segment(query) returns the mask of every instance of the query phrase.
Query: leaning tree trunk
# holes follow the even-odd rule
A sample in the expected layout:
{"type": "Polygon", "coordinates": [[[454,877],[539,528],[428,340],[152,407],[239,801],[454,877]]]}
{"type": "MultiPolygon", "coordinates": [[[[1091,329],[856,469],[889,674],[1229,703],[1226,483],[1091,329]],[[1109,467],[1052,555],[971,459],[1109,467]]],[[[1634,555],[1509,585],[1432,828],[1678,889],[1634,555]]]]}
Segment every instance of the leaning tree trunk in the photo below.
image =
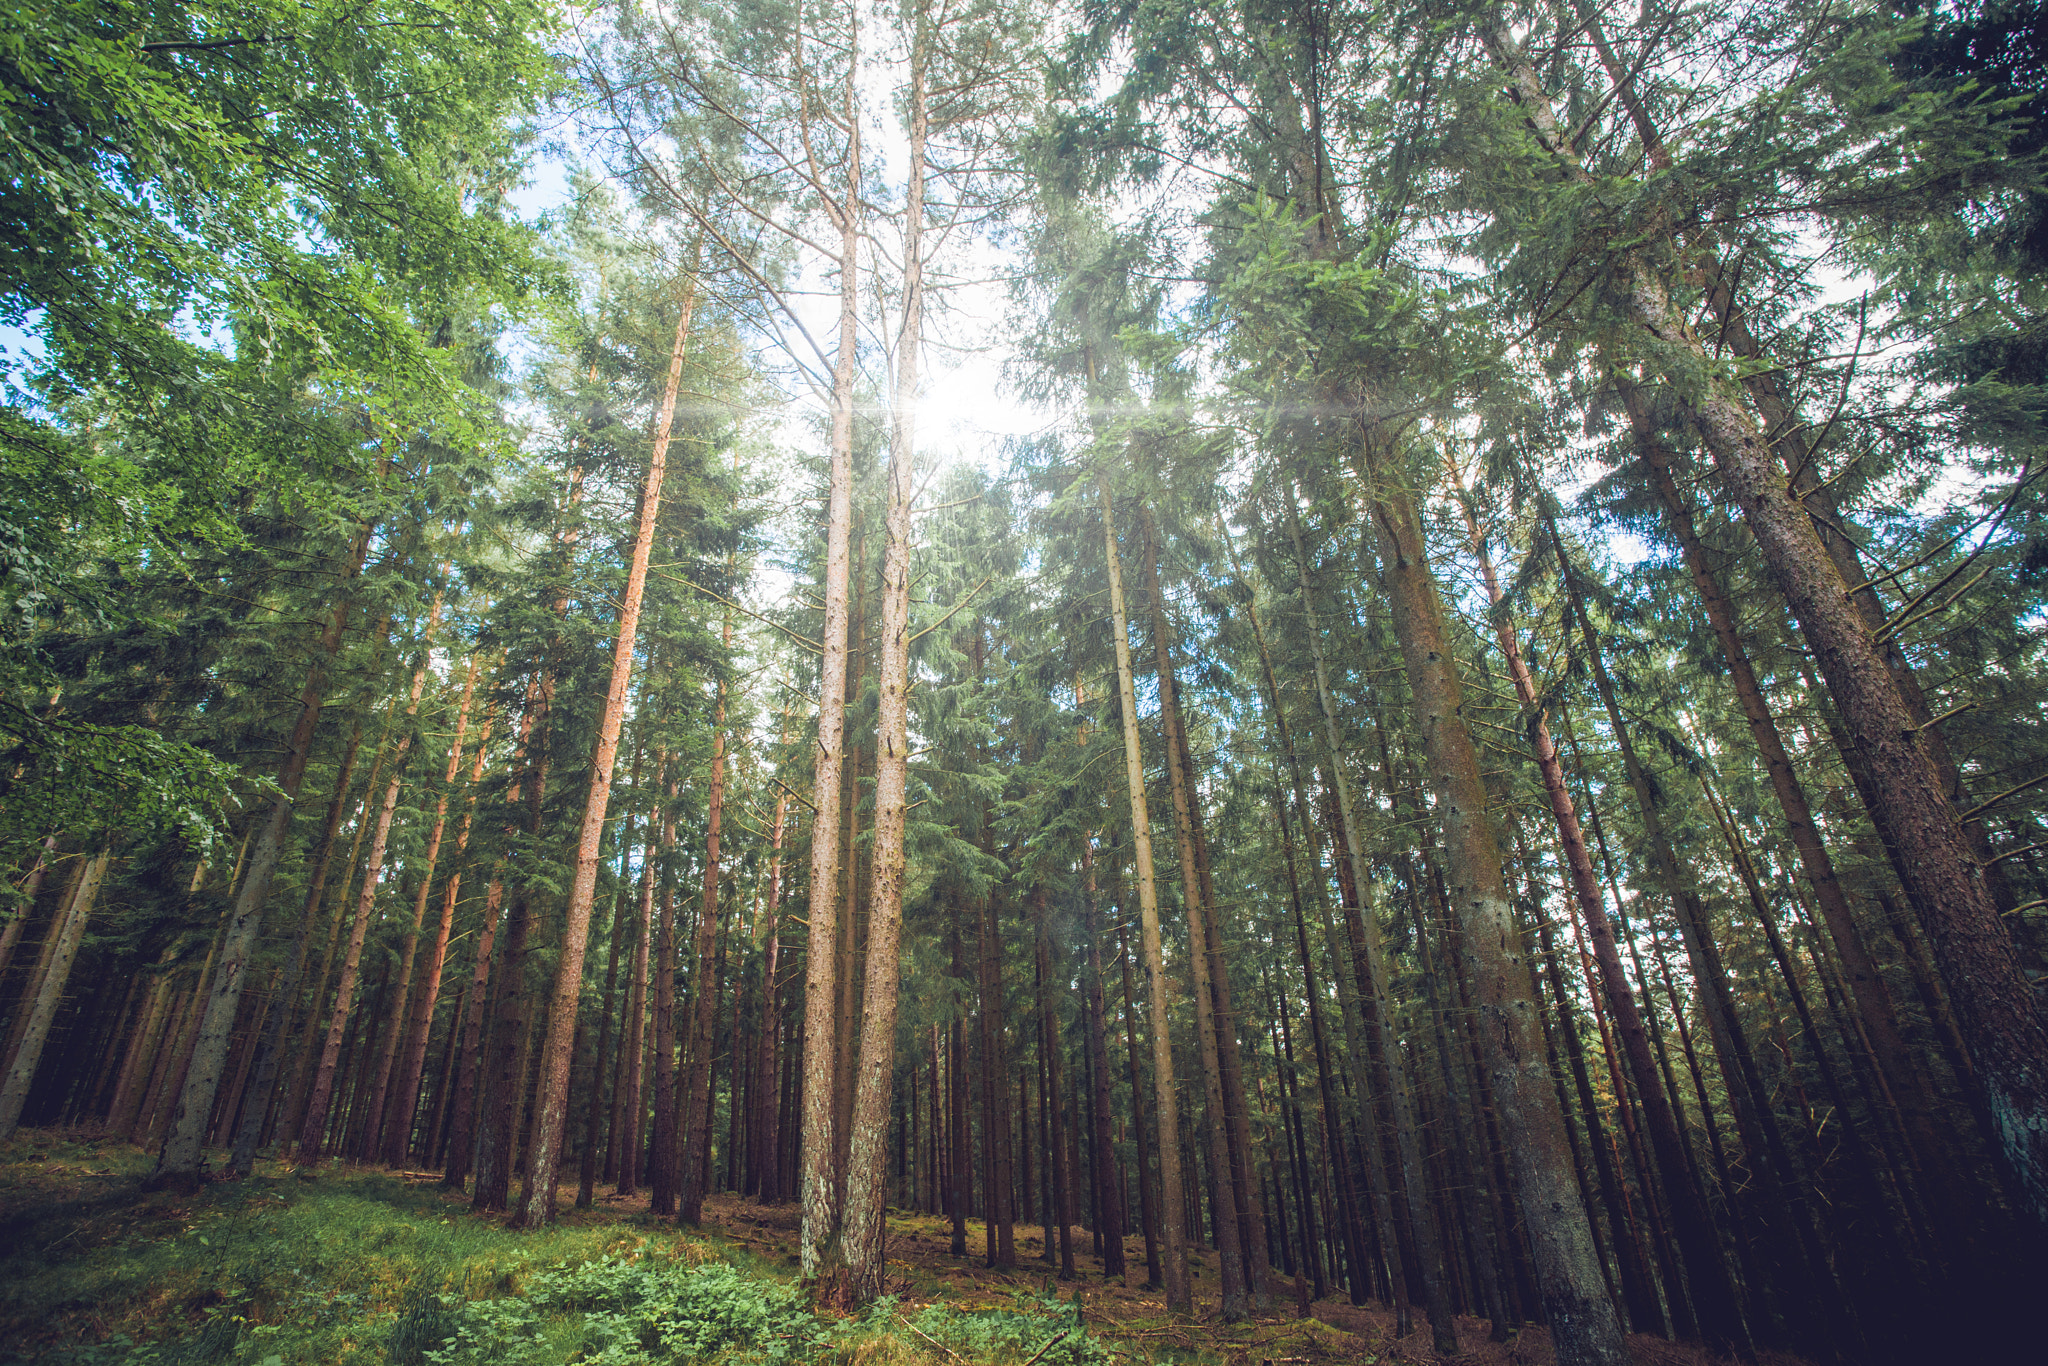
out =
{"type": "MultiPolygon", "coordinates": [[[[1677,390],[1715,464],[1726,492],[1754,536],[1769,577],[1791,607],[1870,781],[1861,795],[1903,887],[1917,912],[1942,973],[1954,989],[1954,1012],[1994,1117],[2008,1192],[2039,1238],[2048,1228],[2048,1029],[1945,785],[1916,738],[1920,730],[1886,662],[1882,638],[1867,625],[1814,526],[1804,502],[1791,487],[1771,441],[1670,297],[1665,282],[1640,248],[1618,254],[1614,278],[1650,362],[1677,390]]],[[[1536,71],[1503,26],[1488,24],[1482,34],[1542,144],[1571,175],[1585,177],[1557,124],[1536,71]]]]}
{"type": "Polygon", "coordinates": [[[639,616],[661,502],[667,454],[695,300],[695,274],[685,284],[665,388],[640,499],[638,522],[621,603],[609,684],[599,725],[565,912],[563,937],[546,1025],[525,1182],[518,1219],[521,1228],[538,1228],[553,1220],[561,1147],[567,1122],[568,1090],[583,964],[611,783],[631,677],[639,616]]]}
{"type": "Polygon", "coordinates": [[[1658,1079],[1645,1028],[1623,970],[1585,838],[1533,678],[1523,658],[1511,618],[1501,611],[1503,594],[1483,536],[1454,463],[1449,469],[1492,613],[1496,641],[1524,712],[1535,719],[1529,728],[1531,747],[1548,801],[1571,890],[1592,941],[1607,1002],[1644,1107],[1645,1117],[1703,1333],[1715,1350],[1753,1358],[1754,1351],[1721,1250],[1711,1214],[1689,1167],[1678,1116],[1658,1079]]]}
{"type": "MultiPolygon", "coordinates": [[[[362,951],[376,896],[405,766],[414,736],[409,730],[399,740],[391,759],[391,772],[377,813],[355,913],[337,984],[335,1001],[310,1089],[306,1111],[299,1128],[296,1151],[301,1160],[319,1156],[328,1122],[342,1045],[355,1005],[354,998],[362,951]]],[[[406,716],[414,718],[430,667],[425,653],[412,679],[406,716]]]]}
{"type": "Polygon", "coordinates": [[[113,852],[104,848],[89,859],[52,922],[49,932],[53,949],[26,1013],[26,1024],[0,1091],[0,1143],[14,1134],[53,1021],[67,985],[73,962],[113,852]]]}
{"type": "Polygon", "coordinates": [[[1515,925],[1475,747],[1462,719],[1463,692],[1411,497],[1385,456],[1368,448],[1370,518],[1378,539],[1382,579],[1402,654],[1420,748],[1429,768],[1447,864],[1448,896],[1462,932],[1460,944],[1483,1029],[1479,1030],[1489,1089],[1511,1155],[1525,1232],[1533,1253],[1545,1314],[1561,1366],[1623,1366],[1629,1360],[1571,1165],[1564,1123],[1550,1080],[1548,1060],[1520,933],[1515,925]]]}

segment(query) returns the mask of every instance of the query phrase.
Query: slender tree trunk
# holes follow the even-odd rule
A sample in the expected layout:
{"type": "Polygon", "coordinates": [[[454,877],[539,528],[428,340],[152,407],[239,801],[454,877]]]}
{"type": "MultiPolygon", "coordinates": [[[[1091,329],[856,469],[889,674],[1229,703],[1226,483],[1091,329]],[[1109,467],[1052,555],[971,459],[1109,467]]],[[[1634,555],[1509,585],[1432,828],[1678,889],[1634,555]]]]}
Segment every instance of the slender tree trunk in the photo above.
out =
{"type": "MultiPolygon", "coordinates": [[[[627,909],[631,904],[623,888],[616,894],[604,989],[600,1002],[600,1021],[592,1067],[576,1207],[584,1210],[593,1204],[608,1092],[615,1097],[617,1085],[607,1086],[611,1061],[611,1039],[615,1017],[623,1012],[615,1009],[618,982],[620,950],[628,932],[627,909]]],[[[622,847],[629,847],[622,837],[622,847]]]]}
{"type": "MultiPolygon", "coordinates": [[[[1381,1222],[1396,1233],[1397,1262],[1391,1277],[1405,1301],[1408,1271],[1415,1272],[1423,1290],[1435,1348],[1439,1353],[1457,1352],[1455,1327],[1442,1283],[1444,1267],[1422,1184],[1421,1151],[1400,1070],[1402,1056],[1392,1036],[1391,1004],[1386,997],[1386,973],[1376,913],[1361,904],[1369,876],[1350,783],[1344,772],[1344,750],[1309,579],[1309,563],[1300,530],[1295,491],[1290,481],[1284,490],[1288,531],[1295,551],[1304,616],[1324,724],[1323,738],[1328,761],[1327,786],[1337,808],[1341,847],[1336,856],[1340,882],[1351,889],[1342,896],[1363,1038],[1355,1062],[1370,1065],[1379,1108],[1384,1112],[1399,1165],[1405,1227],[1394,1220],[1390,1197],[1382,1203],[1381,1222]],[[1417,1240],[1412,1267],[1407,1240],[1417,1240]]],[[[1381,1173],[1377,1184],[1392,1196],[1390,1173],[1381,1173]]],[[[1342,974],[1334,942],[1331,946],[1333,968],[1342,974]]]]}
{"type": "Polygon", "coordinates": [[[326,821],[311,860],[311,874],[293,946],[277,988],[277,1000],[266,1021],[233,1150],[224,1172],[232,1177],[246,1174],[252,1169],[255,1152],[266,1127],[286,1032],[295,1012],[300,980],[315,930],[334,842],[350,805],[352,775],[362,733],[360,722],[355,725],[337,775],[326,821]]]}
{"type": "Polygon", "coordinates": [[[1224,1323],[1240,1321],[1248,1312],[1243,1239],[1251,1231],[1240,1227],[1228,1103],[1225,1094],[1212,976],[1217,966],[1205,924],[1209,915],[1197,871],[1189,777],[1183,768],[1169,631],[1156,569],[1156,544],[1149,511],[1141,506],[1139,516],[1144,547],[1144,586],[1153,606],[1155,660],[1184,906],[1189,921],[1190,977],[1205,1090],[1208,1139],[1218,1194],[1213,1207],[1221,1286],[1221,1313],[1224,1323]]]}
{"type": "Polygon", "coordinates": [[[531,1152],[518,1221],[525,1228],[541,1227],[553,1220],[560,1154],[567,1121],[568,1087],[583,964],[611,783],[631,677],[642,599],[662,498],[667,454],[695,300],[695,265],[684,287],[666,383],[640,499],[636,533],[621,603],[610,679],[598,731],[564,919],[564,932],[542,1047],[540,1083],[530,1143],[531,1152]]]}
{"type": "Polygon", "coordinates": [[[1149,1006],[1154,1072],[1154,1097],[1160,1133],[1161,1233],[1164,1246],[1161,1268],[1168,1311],[1183,1314],[1192,1312],[1184,1217],[1185,1191],[1180,1164],[1178,1091],[1170,1037],[1158,905],[1125,600],[1112,500],[1107,484],[1098,478],[1118,673],[1119,696],[1140,907],[1140,940],[1149,1006]]]}
{"type": "Polygon", "coordinates": [[[1093,1182],[1097,1193],[1096,1229],[1102,1241],[1104,1276],[1124,1283],[1127,1275],[1124,1241],[1125,1219],[1120,1183],[1116,1178],[1111,1128],[1111,1092],[1106,1033],[1106,1007],[1094,861],[1094,839],[1092,834],[1083,837],[1082,857],[1084,933],[1087,945],[1087,972],[1084,1007],[1091,1093],[1093,1182]]]}
{"type": "MultiPolygon", "coordinates": [[[[461,860],[466,849],[471,817],[466,812],[459,828],[452,867],[445,882],[434,941],[429,948],[420,980],[413,992],[395,1083],[384,1118],[385,1139],[383,1160],[394,1169],[406,1165],[434,1013],[437,1006],[461,883],[461,860]]],[[[415,922],[422,920],[441,846],[449,795],[461,773],[461,759],[479,662],[473,653],[468,665],[449,760],[422,864],[420,899],[415,909],[415,922]]],[[[483,772],[491,728],[488,718],[482,726],[469,780],[472,793],[483,772]]]]}
{"type": "MultiPolygon", "coordinates": [[[[400,737],[391,759],[392,776],[388,779],[378,811],[355,913],[336,988],[336,996],[320,1058],[314,1073],[306,1110],[299,1129],[297,1151],[302,1161],[319,1157],[330,1111],[343,1035],[355,1004],[354,999],[363,946],[374,907],[405,765],[413,738],[409,731],[400,737]]],[[[424,653],[412,681],[406,715],[415,718],[429,668],[424,653]]]]}
{"type": "MultiPolygon", "coordinates": [[[[682,1110],[686,1130],[678,1222],[694,1225],[701,1221],[705,1182],[701,1175],[710,1140],[712,1099],[710,1081],[717,998],[716,981],[712,973],[718,922],[718,890],[721,868],[721,835],[727,743],[724,684],[721,680],[713,721],[713,744],[708,787],[704,880],[696,933],[688,1052],[690,1067],[686,1101],[682,1110]]],[[[723,628],[723,642],[729,650],[732,630],[729,614],[723,628]]]]}
{"type": "Polygon", "coordinates": [[[852,521],[852,454],[859,315],[859,255],[862,237],[860,120],[856,117],[858,52],[850,49],[844,94],[847,134],[845,193],[826,207],[839,233],[840,315],[833,374],[817,747],[814,763],[813,820],[801,1088],[802,1126],[799,1144],[801,1201],[800,1268],[803,1281],[814,1284],[843,1265],[837,1245],[841,1212],[834,1102],[839,1081],[834,1002],[839,990],[837,967],[842,783],[844,766],[850,548],[852,521]]]}

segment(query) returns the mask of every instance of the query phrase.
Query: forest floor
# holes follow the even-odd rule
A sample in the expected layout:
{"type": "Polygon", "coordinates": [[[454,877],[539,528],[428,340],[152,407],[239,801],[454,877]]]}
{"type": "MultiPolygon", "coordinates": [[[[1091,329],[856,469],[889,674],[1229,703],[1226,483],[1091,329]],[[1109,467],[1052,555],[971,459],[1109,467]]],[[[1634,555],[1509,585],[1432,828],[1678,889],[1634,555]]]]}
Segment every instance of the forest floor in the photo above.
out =
{"type": "MultiPolygon", "coordinates": [[[[600,1196],[591,1210],[570,1210],[575,1174],[566,1172],[560,1221],[540,1234],[514,1232],[424,1175],[331,1165],[307,1172],[264,1161],[249,1181],[209,1184],[193,1195],[141,1192],[148,1157],[138,1149],[77,1134],[22,1132],[0,1150],[0,1361],[85,1366],[122,1362],[298,1364],[427,1360],[405,1337],[452,1331],[441,1300],[469,1314],[473,1336],[465,1360],[552,1362],[648,1360],[634,1343],[604,1348],[621,1319],[597,1313],[621,1266],[653,1268],[672,1279],[714,1265],[734,1269],[727,1281],[747,1288],[749,1322],[804,1323],[817,1359],[838,1366],[1287,1366],[1326,1362],[1544,1366],[1554,1360],[1546,1331],[1527,1327],[1506,1343],[1490,1343],[1485,1320],[1460,1318],[1458,1355],[1436,1355],[1425,1332],[1396,1338],[1392,1312],[1324,1298],[1300,1319],[1291,1280],[1273,1279],[1273,1310],[1234,1326],[1219,1322],[1215,1253],[1197,1250],[1194,1318],[1170,1316],[1159,1293],[1143,1290],[1143,1240],[1129,1239],[1130,1285],[1106,1280],[1077,1232],[1077,1279],[1054,1280],[1034,1225],[1017,1228],[1018,1270],[987,1268],[980,1224],[969,1223],[969,1256],[952,1258],[944,1219],[894,1210],[888,1215],[888,1309],[855,1322],[826,1323],[795,1307],[789,1284],[797,1266],[797,1208],[712,1196],[701,1229],[681,1230],[648,1214],[646,1197],[600,1196]],[[508,1305],[534,1308],[508,1327],[508,1305]]],[[[1698,1347],[1637,1334],[1628,1343],[1639,1366],[1716,1366],[1698,1347]]],[[[1763,1366],[1801,1366],[1796,1358],[1767,1355],[1763,1366]]]]}

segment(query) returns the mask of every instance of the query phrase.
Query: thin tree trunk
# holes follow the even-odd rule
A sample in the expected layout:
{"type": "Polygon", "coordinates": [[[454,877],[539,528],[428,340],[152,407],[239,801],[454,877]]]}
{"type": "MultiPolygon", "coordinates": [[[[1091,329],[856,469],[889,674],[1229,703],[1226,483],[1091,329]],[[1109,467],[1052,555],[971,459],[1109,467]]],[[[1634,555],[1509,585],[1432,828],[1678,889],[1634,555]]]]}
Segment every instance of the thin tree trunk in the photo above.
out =
{"type": "Polygon", "coordinates": [[[79,877],[53,921],[49,934],[54,949],[24,1015],[26,1025],[0,1091],[0,1143],[4,1143],[15,1131],[53,1021],[69,981],[72,965],[113,853],[109,845],[87,860],[79,877]]]}
{"type": "MultiPolygon", "coordinates": [[[[1296,493],[1290,480],[1284,488],[1287,526],[1296,557],[1304,616],[1324,724],[1323,739],[1328,762],[1327,787],[1336,804],[1341,845],[1336,857],[1340,883],[1351,890],[1342,895],[1362,1037],[1353,1065],[1370,1065],[1379,1108],[1385,1113],[1399,1166],[1405,1226],[1393,1219],[1391,1173],[1376,1172],[1384,1196],[1380,1221],[1396,1233],[1397,1262],[1391,1278],[1405,1307],[1408,1272],[1415,1272],[1423,1290],[1435,1349],[1442,1354],[1457,1352],[1455,1327],[1442,1285],[1443,1263],[1421,1183],[1420,1147],[1400,1068],[1402,1055],[1392,1036],[1391,1004],[1386,997],[1386,973],[1377,916],[1359,903],[1369,875],[1350,784],[1344,772],[1344,750],[1309,579],[1309,563],[1299,524],[1296,493]],[[1422,1240],[1413,1250],[1414,1266],[1402,1236],[1405,1227],[1407,1239],[1422,1240]]],[[[1332,943],[1333,970],[1343,973],[1332,943]]]]}
{"type": "Polygon", "coordinates": [[[530,1144],[531,1153],[517,1222],[524,1228],[542,1227],[554,1219],[560,1152],[567,1122],[568,1088],[583,964],[611,783],[631,677],[642,600],[661,503],[667,455],[695,300],[695,265],[685,284],[662,403],[651,444],[649,464],[642,489],[635,536],[617,624],[610,680],[599,724],[565,912],[563,937],[542,1047],[540,1082],[530,1144]]]}
{"type": "MultiPolygon", "coordinates": [[[[391,772],[377,814],[358,900],[336,987],[336,996],[320,1058],[314,1072],[306,1110],[299,1128],[297,1151],[302,1160],[317,1158],[321,1151],[323,1134],[327,1126],[343,1034],[355,1004],[354,1000],[361,955],[375,901],[407,757],[414,737],[409,731],[401,736],[391,758],[391,772]]],[[[412,680],[406,714],[409,719],[415,717],[429,670],[424,652],[412,680]]]]}
{"type": "MultiPolygon", "coordinates": [[[[687,1049],[690,1065],[686,1098],[680,1113],[686,1128],[678,1222],[693,1225],[701,1221],[705,1184],[702,1173],[711,1133],[711,1058],[714,1042],[717,995],[713,966],[718,920],[718,889],[721,870],[721,840],[727,746],[725,686],[721,679],[713,719],[713,743],[708,786],[704,877],[695,940],[695,964],[692,977],[692,1005],[687,1049]]],[[[729,651],[733,629],[727,613],[721,638],[729,651]]]]}
{"type": "MultiPolygon", "coordinates": [[[[1094,838],[1092,833],[1085,835],[1082,850],[1083,928],[1087,946],[1087,973],[1083,1006],[1091,1093],[1091,1151],[1097,1208],[1095,1227],[1102,1241],[1104,1276],[1125,1283],[1127,1273],[1124,1243],[1125,1219],[1120,1183],[1116,1179],[1111,1131],[1111,1093],[1106,1034],[1106,1008],[1094,862],[1094,838]]],[[[1077,708],[1083,707],[1083,696],[1077,688],[1077,708]]]]}
{"type": "Polygon", "coordinates": [[[850,43],[843,98],[847,139],[844,194],[823,202],[839,233],[839,324],[833,371],[817,744],[814,772],[813,819],[801,1086],[802,1126],[798,1144],[801,1204],[800,1273],[811,1284],[841,1264],[836,1246],[841,1210],[834,1103],[838,1082],[836,1019],[839,861],[845,730],[849,579],[853,481],[852,455],[859,318],[859,257],[862,237],[860,120],[856,117],[858,50],[850,43]]]}
{"type": "Polygon", "coordinates": [[[1098,478],[1111,602],[1128,789],[1140,905],[1140,940],[1149,1006],[1154,1072],[1154,1096],[1160,1133],[1161,1233],[1164,1246],[1161,1269],[1169,1312],[1192,1313],[1184,1215],[1185,1201],[1179,1149],[1179,1106],[1169,1027],[1160,925],[1126,609],[1112,500],[1107,484],[1098,478]]]}
{"type": "Polygon", "coordinates": [[[1189,775],[1184,771],[1169,630],[1156,568],[1156,540],[1149,511],[1141,505],[1139,515],[1143,545],[1144,587],[1153,607],[1155,664],[1184,905],[1189,924],[1189,966],[1205,1092],[1208,1138],[1218,1197],[1213,1203],[1220,1278],[1221,1314],[1225,1323],[1240,1321],[1249,1312],[1243,1240],[1251,1231],[1240,1227],[1236,1169],[1222,1067],[1212,976],[1218,965],[1209,945],[1208,916],[1196,864],[1189,775]]]}
{"type": "MultiPolygon", "coordinates": [[[[459,827],[453,865],[445,882],[434,940],[427,953],[423,973],[413,992],[395,1085],[383,1121],[385,1136],[383,1159],[393,1169],[406,1165],[434,1013],[437,1006],[461,883],[461,860],[466,849],[471,813],[466,812],[459,827]]],[[[422,863],[420,899],[415,908],[415,923],[422,921],[444,833],[449,794],[461,773],[461,759],[479,661],[473,653],[467,668],[449,760],[422,863]]],[[[492,727],[488,717],[481,729],[469,779],[472,807],[475,786],[481,779],[492,727]]]]}

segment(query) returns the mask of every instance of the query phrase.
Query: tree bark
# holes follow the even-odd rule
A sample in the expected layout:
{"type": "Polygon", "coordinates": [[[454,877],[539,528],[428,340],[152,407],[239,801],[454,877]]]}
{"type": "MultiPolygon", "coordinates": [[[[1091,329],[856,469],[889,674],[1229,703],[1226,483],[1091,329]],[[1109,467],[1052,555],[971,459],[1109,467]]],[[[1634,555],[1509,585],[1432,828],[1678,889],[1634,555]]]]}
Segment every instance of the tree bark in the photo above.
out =
{"type": "Polygon", "coordinates": [[[1170,1313],[1192,1313],[1184,1216],[1185,1192],[1180,1163],[1178,1093],[1169,1028],[1159,914],[1125,599],[1112,500],[1107,484],[1098,477],[1118,674],[1119,698],[1140,909],[1140,941],[1149,1007],[1154,1089],[1160,1136],[1162,1271],[1166,1302],[1170,1313]]]}
{"type": "MultiPolygon", "coordinates": [[[[1791,488],[1771,441],[1673,303],[1664,281],[1640,248],[1618,253],[1614,279],[1651,364],[1672,384],[1714,460],[1728,496],[1755,537],[1769,577],[1791,608],[1863,763],[1865,805],[1949,983],[1970,985],[1954,997],[1955,1013],[1994,1118],[2007,1193],[2038,1241],[2048,1229],[2048,1030],[1948,792],[1918,737],[1920,730],[1886,661],[1879,637],[1859,613],[1850,590],[1829,555],[1800,496],[1791,488]]],[[[1482,34],[1539,139],[1570,175],[1585,177],[1556,123],[1538,75],[1507,30],[1494,22],[1482,34]]]]}
{"type": "Polygon", "coordinates": [[[0,1090],[0,1144],[14,1133],[71,972],[71,968],[112,855],[111,847],[105,847],[90,857],[50,927],[52,953],[25,1013],[26,1025],[0,1090]]]}
{"type": "Polygon", "coordinates": [[[1624,1366],[1628,1359],[1615,1309],[1606,1294],[1588,1222],[1570,1166],[1563,1120],[1554,1097],[1520,935],[1513,919],[1475,748],[1462,720],[1463,697],[1412,503],[1390,469],[1366,451],[1371,472],[1369,515],[1379,543],[1382,581],[1403,657],[1421,752],[1428,765],[1448,868],[1449,896],[1462,932],[1462,947],[1479,1014],[1488,1085],[1510,1154],[1525,1228],[1532,1247],[1545,1313],[1561,1366],[1624,1366]]]}
{"type": "Polygon", "coordinates": [[[694,264],[684,289],[666,383],[640,499],[636,533],[621,601],[610,679],[595,744],[564,920],[564,932],[542,1048],[539,1090],[534,1113],[529,1164],[517,1221],[522,1228],[542,1227],[553,1220],[560,1154],[567,1121],[568,1089],[583,965],[611,784],[632,672],[640,610],[662,498],[667,456],[696,295],[694,264]]]}

